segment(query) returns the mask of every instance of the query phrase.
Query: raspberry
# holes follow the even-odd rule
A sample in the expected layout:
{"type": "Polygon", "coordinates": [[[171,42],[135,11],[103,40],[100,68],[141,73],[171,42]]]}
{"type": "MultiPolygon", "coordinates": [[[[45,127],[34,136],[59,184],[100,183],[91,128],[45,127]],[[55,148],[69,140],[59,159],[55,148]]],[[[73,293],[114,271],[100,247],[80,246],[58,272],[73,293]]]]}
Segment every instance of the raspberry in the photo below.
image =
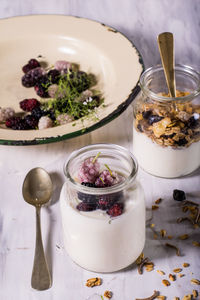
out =
{"type": "Polygon", "coordinates": [[[116,203],[112,206],[111,206],[107,212],[107,214],[111,216],[111,217],[115,217],[121,215],[123,212],[123,207],[124,207],[123,203],[117,202],[119,203],[116,203]]]}
{"type": "Polygon", "coordinates": [[[20,108],[25,111],[30,112],[35,108],[40,106],[40,102],[36,99],[34,98],[30,98],[32,99],[25,99],[21,101],[20,102],[20,108]]]}
{"type": "Polygon", "coordinates": [[[86,159],[82,164],[79,171],[78,176],[81,182],[87,182],[94,183],[98,175],[99,175],[100,165],[96,159],[93,163],[94,157],[89,157],[91,158],[86,159]]]}
{"type": "Polygon", "coordinates": [[[122,181],[122,177],[115,172],[113,171],[105,170],[101,172],[99,176],[96,180],[95,183],[97,187],[105,187],[112,186],[116,184],[121,182],[122,181]]]}
{"type": "Polygon", "coordinates": [[[90,203],[83,202],[79,203],[76,207],[79,211],[91,211],[96,210],[96,204],[92,203],[94,204],[90,203]]]}
{"type": "Polygon", "coordinates": [[[182,201],[186,199],[186,197],[185,192],[181,190],[175,189],[173,192],[173,196],[174,200],[178,201],[182,201]]]}

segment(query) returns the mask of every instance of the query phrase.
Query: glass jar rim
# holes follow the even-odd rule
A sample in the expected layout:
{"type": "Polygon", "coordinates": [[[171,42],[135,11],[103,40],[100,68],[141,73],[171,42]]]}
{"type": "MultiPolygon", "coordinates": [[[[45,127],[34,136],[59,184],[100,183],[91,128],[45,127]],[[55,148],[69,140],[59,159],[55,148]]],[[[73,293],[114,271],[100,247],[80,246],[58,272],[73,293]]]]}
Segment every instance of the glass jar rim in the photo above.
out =
{"type": "Polygon", "coordinates": [[[122,190],[134,181],[137,175],[138,171],[138,164],[136,159],[134,156],[130,151],[123,147],[115,144],[109,143],[96,143],[98,144],[93,144],[85,146],[79,149],[72,152],[69,157],[64,164],[64,173],[67,179],[68,183],[73,186],[76,190],[89,194],[101,195],[105,194],[109,194],[115,192],[121,191],[122,190]],[[112,150],[117,150],[119,154],[121,152],[122,152],[126,154],[126,158],[128,155],[129,157],[133,163],[133,167],[131,172],[127,178],[118,184],[109,187],[99,188],[94,188],[85,186],[80,184],[80,183],[75,181],[71,176],[68,170],[68,167],[72,160],[82,153],[86,150],[91,150],[97,148],[103,147],[108,149],[112,148],[112,150]]]}
{"type": "Polygon", "coordinates": [[[163,96],[157,94],[153,92],[149,89],[148,88],[145,83],[145,79],[153,72],[157,72],[163,70],[164,73],[163,66],[159,64],[145,70],[141,75],[140,78],[140,86],[145,95],[159,102],[166,103],[173,101],[180,102],[186,102],[191,100],[198,96],[200,93],[200,73],[190,66],[182,64],[176,64],[175,67],[175,72],[178,71],[185,71],[185,73],[189,75],[189,74],[194,76],[198,78],[199,83],[198,88],[191,92],[187,95],[180,97],[174,97],[176,98],[163,96]]]}

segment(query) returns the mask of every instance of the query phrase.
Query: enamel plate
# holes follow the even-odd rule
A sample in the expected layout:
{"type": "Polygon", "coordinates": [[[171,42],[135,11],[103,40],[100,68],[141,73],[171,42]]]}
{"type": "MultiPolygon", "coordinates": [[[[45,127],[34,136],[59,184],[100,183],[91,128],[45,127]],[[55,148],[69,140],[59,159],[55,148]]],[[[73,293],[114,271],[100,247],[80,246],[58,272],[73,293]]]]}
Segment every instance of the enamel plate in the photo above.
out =
{"type": "Polygon", "coordinates": [[[0,123],[0,144],[11,145],[26,145],[47,143],[54,142],[78,136],[96,129],[112,120],[125,110],[138,93],[140,89],[138,85],[139,78],[144,69],[143,61],[138,51],[133,44],[126,37],[116,30],[100,23],[86,19],[69,16],[43,15],[10,18],[0,20],[0,64],[1,68],[0,77],[1,86],[0,93],[0,107],[10,107],[14,108],[16,112],[20,112],[19,103],[22,100],[28,98],[36,98],[40,101],[33,88],[26,88],[21,85],[21,77],[23,76],[22,67],[32,58],[37,58],[40,54],[50,67],[56,60],[66,60],[78,64],[82,70],[88,73],[93,73],[97,79],[97,89],[102,93],[104,100],[104,105],[98,108],[95,115],[66,124],[43,130],[13,130],[6,128],[4,124],[0,123]]]}

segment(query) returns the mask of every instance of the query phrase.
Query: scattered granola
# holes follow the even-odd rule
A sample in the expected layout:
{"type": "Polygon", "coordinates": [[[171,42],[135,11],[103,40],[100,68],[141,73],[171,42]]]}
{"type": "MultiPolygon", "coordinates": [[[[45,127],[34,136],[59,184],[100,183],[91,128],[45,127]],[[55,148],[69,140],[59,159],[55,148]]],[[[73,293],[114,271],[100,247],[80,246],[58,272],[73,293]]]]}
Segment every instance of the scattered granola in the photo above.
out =
{"type": "Polygon", "coordinates": [[[180,298],[178,297],[174,297],[173,300],[180,300],[180,298]]]}
{"type": "Polygon", "coordinates": [[[151,225],[150,223],[150,227],[153,228],[155,227],[155,224],[152,223],[151,225]]]}
{"type": "Polygon", "coordinates": [[[181,265],[185,268],[189,267],[191,265],[188,263],[184,263],[181,265]]]}
{"type": "Polygon", "coordinates": [[[164,279],[163,281],[162,279],[162,283],[166,286],[170,286],[170,282],[168,280],[164,279]]]}
{"type": "Polygon", "coordinates": [[[192,295],[190,294],[186,295],[185,295],[182,300],[192,300],[192,295]]]}
{"type": "Polygon", "coordinates": [[[147,273],[148,272],[152,271],[153,269],[154,271],[154,263],[152,262],[146,262],[145,265],[147,273]]]}
{"type": "Polygon", "coordinates": [[[191,283],[196,285],[200,285],[200,280],[196,279],[191,279],[190,283],[191,281],[191,283]]]}
{"type": "Polygon", "coordinates": [[[155,200],[155,204],[160,204],[162,200],[162,198],[157,198],[159,199],[155,200]]]}
{"type": "Polygon", "coordinates": [[[165,275],[165,272],[160,270],[157,270],[157,273],[161,275],[165,275]]]}
{"type": "Polygon", "coordinates": [[[141,263],[144,258],[144,254],[143,251],[137,259],[136,262],[137,266],[138,265],[141,263]]]}
{"type": "Polygon", "coordinates": [[[179,273],[183,270],[180,268],[176,268],[172,271],[175,273],[179,273]]]}
{"type": "Polygon", "coordinates": [[[158,297],[159,293],[160,292],[155,290],[152,296],[145,298],[137,298],[134,300],[152,300],[158,297]]]}
{"type": "Polygon", "coordinates": [[[138,272],[140,275],[143,274],[143,266],[146,265],[144,264],[148,262],[148,258],[146,257],[145,259],[144,257],[138,265],[138,272]]]}
{"type": "Polygon", "coordinates": [[[160,232],[161,237],[165,237],[167,232],[165,231],[167,230],[161,229],[160,232]]]}
{"type": "Polygon", "coordinates": [[[189,235],[188,234],[185,234],[178,237],[180,238],[178,239],[185,240],[189,238],[189,235]]]}
{"type": "Polygon", "coordinates": [[[200,247],[200,242],[194,241],[193,240],[192,244],[197,247],[200,247]]]}
{"type": "Polygon", "coordinates": [[[192,293],[193,297],[196,298],[198,297],[198,293],[197,290],[193,290],[192,293]]]}
{"type": "Polygon", "coordinates": [[[171,281],[175,281],[176,280],[176,276],[171,274],[169,274],[169,278],[171,281]]]}
{"type": "Polygon", "coordinates": [[[172,239],[174,237],[172,235],[168,235],[167,237],[168,239],[172,239]]]}
{"type": "Polygon", "coordinates": [[[112,292],[107,290],[104,292],[104,297],[108,298],[109,299],[113,298],[112,297],[112,292]]]}
{"type": "Polygon", "coordinates": [[[161,295],[157,296],[156,300],[157,299],[164,300],[166,299],[166,296],[161,295]]]}
{"type": "Polygon", "coordinates": [[[178,276],[180,278],[184,277],[185,275],[181,273],[179,273],[178,276]]]}
{"type": "Polygon", "coordinates": [[[96,277],[97,278],[91,278],[87,280],[86,285],[88,287],[92,287],[101,285],[102,281],[101,279],[96,277]]]}
{"type": "Polygon", "coordinates": [[[176,251],[176,255],[179,256],[180,256],[180,252],[179,248],[172,244],[167,243],[165,244],[167,247],[174,248],[176,251]]]}
{"type": "Polygon", "coordinates": [[[187,217],[180,217],[178,218],[177,219],[177,223],[180,223],[184,221],[188,221],[193,224],[191,225],[194,225],[195,224],[193,220],[191,218],[187,217]]]}
{"type": "Polygon", "coordinates": [[[152,210],[156,210],[160,207],[158,205],[152,205],[152,210]]]}

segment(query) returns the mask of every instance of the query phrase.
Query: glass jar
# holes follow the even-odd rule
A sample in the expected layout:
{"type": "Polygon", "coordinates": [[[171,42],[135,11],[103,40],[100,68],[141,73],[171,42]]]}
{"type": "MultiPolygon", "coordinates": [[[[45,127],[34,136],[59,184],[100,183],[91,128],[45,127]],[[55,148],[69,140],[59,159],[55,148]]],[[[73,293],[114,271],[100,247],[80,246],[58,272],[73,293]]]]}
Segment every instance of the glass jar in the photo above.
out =
{"type": "Polygon", "coordinates": [[[126,267],[134,262],[141,253],[143,249],[145,241],[145,206],[143,190],[140,185],[136,180],[137,171],[138,169],[136,160],[129,151],[124,148],[117,145],[109,144],[97,144],[84,147],[72,153],[64,166],[64,172],[66,176],[66,182],[63,186],[60,199],[62,222],[63,226],[65,247],[72,260],[80,266],[88,270],[96,272],[113,272],[126,267]],[[89,187],[81,184],[77,179],[81,164],[89,158],[95,158],[98,153],[98,163],[101,171],[105,170],[105,165],[114,174],[118,174],[123,180],[111,186],[103,187],[89,187]],[[77,209],[80,203],[95,205],[95,208],[91,211],[81,211],[77,209]],[[112,212],[117,213],[118,216],[108,214],[113,207],[123,209],[119,211],[112,210],[112,212]]]}
{"type": "Polygon", "coordinates": [[[200,166],[200,78],[200,74],[192,68],[188,66],[180,65],[175,65],[176,93],[176,98],[169,97],[163,69],[161,65],[147,69],[143,74],[140,79],[141,92],[133,104],[134,110],[133,141],[133,153],[137,159],[139,165],[146,171],[151,174],[156,176],[170,178],[183,176],[192,172],[200,166]]]}

